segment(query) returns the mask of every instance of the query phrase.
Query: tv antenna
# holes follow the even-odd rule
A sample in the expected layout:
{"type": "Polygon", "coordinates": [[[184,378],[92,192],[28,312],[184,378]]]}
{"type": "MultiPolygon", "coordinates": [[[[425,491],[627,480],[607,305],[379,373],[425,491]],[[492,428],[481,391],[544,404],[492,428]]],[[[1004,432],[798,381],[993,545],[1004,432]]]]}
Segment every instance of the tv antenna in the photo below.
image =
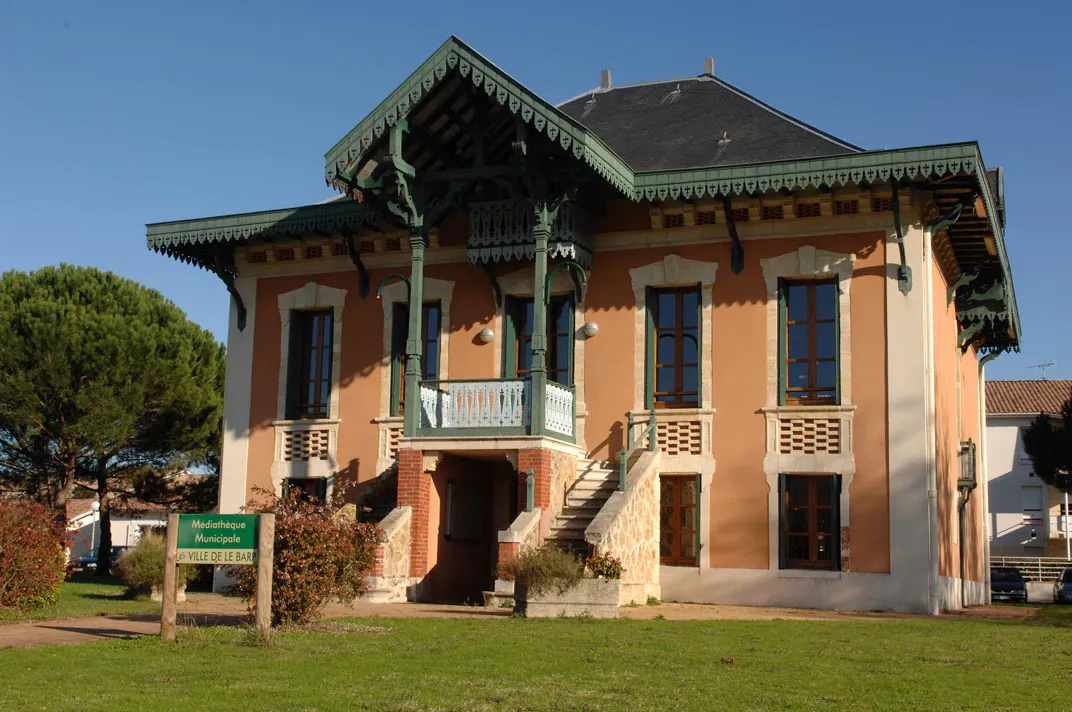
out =
{"type": "Polygon", "coordinates": [[[1027,368],[1034,369],[1038,369],[1039,373],[1039,380],[1046,380],[1046,369],[1056,366],[1057,362],[1054,360],[1050,360],[1050,361],[1040,364],[1028,366],[1027,368]]]}

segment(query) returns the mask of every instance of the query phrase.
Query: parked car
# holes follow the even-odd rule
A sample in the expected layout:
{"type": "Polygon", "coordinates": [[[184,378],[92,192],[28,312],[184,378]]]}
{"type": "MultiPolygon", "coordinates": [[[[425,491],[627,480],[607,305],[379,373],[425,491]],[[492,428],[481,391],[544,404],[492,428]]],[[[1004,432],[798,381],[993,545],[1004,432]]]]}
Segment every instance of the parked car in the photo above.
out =
{"type": "MultiPolygon", "coordinates": [[[[96,569],[99,561],[99,549],[94,549],[86,555],[73,559],[68,568],[68,573],[79,571],[91,571],[96,569]]],[[[112,547],[110,560],[111,566],[115,565],[119,557],[131,547],[121,545],[112,547]]]]}
{"type": "Polygon", "coordinates": [[[1054,584],[1054,601],[1061,604],[1072,603],[1072,567],[1064,569],[1060,577],[1054,584]]]}
{"type": "Polygon", "coordinates": [[[1024,579],[1020,571],[1013,567],[991,567],[991,597],[993,601],[1002,601],[1027,602],[1027,587],[1024,579]]]}

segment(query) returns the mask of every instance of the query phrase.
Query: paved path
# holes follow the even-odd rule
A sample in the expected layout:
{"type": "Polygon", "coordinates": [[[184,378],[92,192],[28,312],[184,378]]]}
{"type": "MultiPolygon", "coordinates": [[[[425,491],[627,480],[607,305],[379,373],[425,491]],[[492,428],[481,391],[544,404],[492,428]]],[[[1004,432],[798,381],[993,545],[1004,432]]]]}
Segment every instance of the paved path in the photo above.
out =
{"type": "MultiPolygon", "coordinates": [[[[117,615],[0,624],[0,648],[86,643],[106,639],[124,639],[157,634],[159,630],[159,614],[117,615]]],[[[623,607],[620,611],[623,618],[649,620],[662,616],[668,620],[869,620],[916,618],[936,621],[933,617],[902,614],[830,611],[799,609],[666,603],[656,606],[623,607]]],[[[358,603],[353,605],[329,604],[324,611],[324,618],[357,617],[410,618],[504,618],[510,615],[509,610],[469,606],[403,603],[393,604],[358,603]]],[[[179,605],[179,625],[238,625],[246,622],[245,603],[238,599],[211,594],[190,594],[186,603],[179,605]]],[[[1039,614],[1038,607],[1019,607],[986,606],[944,616],[940,619],[1028,620],[1039,614]]]]}

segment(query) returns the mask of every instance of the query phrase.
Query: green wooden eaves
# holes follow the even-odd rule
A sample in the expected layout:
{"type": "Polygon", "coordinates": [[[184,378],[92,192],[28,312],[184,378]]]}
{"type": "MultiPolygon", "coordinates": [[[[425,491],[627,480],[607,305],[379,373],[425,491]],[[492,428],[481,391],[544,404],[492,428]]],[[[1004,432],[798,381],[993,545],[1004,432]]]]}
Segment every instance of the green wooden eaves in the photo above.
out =
{"type": "Polygon", "coordinates": [[[408,78],[326,154],[326,181],[330,183],[397,123],[437,85],[454,72],[491,96],[516,115],[591,167],[608,182],[628,197],[633,198],[633,171],[608,145],[578,122],[522,85],[453,35],[442,45],[408,78]]]}
{"type": "Polygon", "coordinates": [[[898,179],[919,179],[964,173],[983,175],[982,163],[976,143],[962,143],[936,146],[865,152],[799,160],[671,171],[640,172],[634,178],[636,200],[695,199],[706,197],[753,195],[770,190],[830,187],[898,179]]]}
{"type": "Polygon", "coordinates": [[[365,205],[351,200],[340,200],[332,202],[301,207],[171,222],[150,224],[146,226],[147,245],[151,250],[166,251],[201,245],[241,242],[255,238],[306,234],[317,231],[336,232],[342,229],[353,229],[379,221],[379,214],[365,205]]]}

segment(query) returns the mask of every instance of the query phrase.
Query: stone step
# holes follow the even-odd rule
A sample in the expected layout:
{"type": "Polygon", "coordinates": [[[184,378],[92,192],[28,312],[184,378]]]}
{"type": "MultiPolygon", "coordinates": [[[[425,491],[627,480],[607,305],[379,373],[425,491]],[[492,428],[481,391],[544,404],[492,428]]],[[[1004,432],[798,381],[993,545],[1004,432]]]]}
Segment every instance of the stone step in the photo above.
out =
{"type": "Polygon", "coordinates": [[[575,505],[567,505],[563,507],[558,516],[571,517],[580,517],[585,516],[592,518],[602,509],[604,502],[600,501],[584,500],[583,504],[575,505]]]}
{"type": "Polygon", "coordinates": [[[547,541],[552,543],[564,540],[583,540],[585,528],[558,528],[553,525],[550,529],[547,541]]]}
{"type": "MultiPolygon", "coordinates": [[[[571,489],[566,494],[566,498],[578,502],[580,507],[586,503],[591,502],[600,506],[617,490],[617,486],[613,487],[594,489],[571,489]]],[[[576,506],[572,504],[567,503],[567,506],[576,506]]]]}
{"type": "Polygon", "coordinates": [[[583,490],[588,491],[600,489],[617,489],[617,476],[612,479],[609,477],[605,479],[578,479],[569,490],[583,490]]]}
{"type": "Polygon", "coordinates": [[[591,523],[593,517],[565,517],[557,516],[549,528],[553,532],[567,530],[573,530],[577,529],[584,531],[591,523]]]}

